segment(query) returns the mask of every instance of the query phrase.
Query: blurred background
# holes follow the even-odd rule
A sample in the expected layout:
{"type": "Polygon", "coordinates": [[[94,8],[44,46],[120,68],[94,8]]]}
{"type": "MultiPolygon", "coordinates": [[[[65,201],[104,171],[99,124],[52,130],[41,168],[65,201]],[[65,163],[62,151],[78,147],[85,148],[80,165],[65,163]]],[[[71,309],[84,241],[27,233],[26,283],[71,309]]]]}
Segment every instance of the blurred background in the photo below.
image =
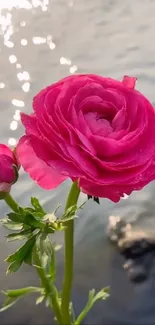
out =
{"type": "MultiPolygon", "coordinates": [[[[48,85],[67,75],[77,73],[94,73],[119,79],[121,80],[124,74],[138,77],[137,88],[149,98],[151,102],[155,102],[155,0],[12,0],[0,0],[0,142],[14,147],[23,131],[20,121],[20,111],[30,113],[32,98],[39,90],[48,85]]],[[[109,216],[118,216],[125,219],[127,223],[133,222],[133,229],[147,233],[151,230],[155,237],[155,206],[154,201],[155,191],[155,184],[153,182],[142,191],[133,193],[128,199],[122,199],[118,204],[114,204],[107,200],[101,200],[100,206],[89,200],[76,223],[75,254],[75,275],[73,297],[77,313],[81,310],[87,299],[88,290],[92,288],[98,289],[111,285],[111,297],[105,302],[100,302],[87,317],[84,324],[123,325],[148,325],[155,324],[155,275],[154,257],[149,265],[149,273],[146,280],[139,283],[132,282],[123,266],[124,260],[117,248],[111,244],[107,237],[107,227],[109,220],[109,216]]],[[[48,325],[53,324],[51,312],[42,305],[35,307],[34,297],[28,297],[6,312],[0,315],[0,325],[48,325]]],[[[21,171],[20,181],[13,187],[12,194],[23,205],[29,204],[28,200],[30,195],[38,197],[49,213],[60,201],[64,203],[69,186],[69,182],[64,183],[55,191],[43,191],[38,187],[21,171]]],[[[4,230],[0,228],[0,289],[16,288],[37,283],[36,276],[29,267],[24,267],[16,274],[5,277],[6,266],[3,259],[15,248],[15,244],[6,243],[4,230]]],[[[58,265],[60,280],[62,272],[62,251],[58,256],[58,265]]],[[[2,218],[8,210],[0,201],[0,211],[2,218]]],[[[58,239],[58,243],[62,242],[61,235],[58,239]]],[[[0,296],[0,306],[4,298],[0,296]]],[[[81,195],[81,203],[85,197],[81,195]]]]}

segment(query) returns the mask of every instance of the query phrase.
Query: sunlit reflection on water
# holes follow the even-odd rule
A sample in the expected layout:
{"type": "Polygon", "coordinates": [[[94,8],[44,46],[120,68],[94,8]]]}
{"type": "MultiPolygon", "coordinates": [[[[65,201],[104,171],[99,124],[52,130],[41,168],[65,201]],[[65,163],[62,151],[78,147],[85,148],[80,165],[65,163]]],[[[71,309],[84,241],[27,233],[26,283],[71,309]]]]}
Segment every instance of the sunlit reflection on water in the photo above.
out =
{"type": "Polygon", "coordinates": [[[29,42],[25,39],[21,39],[21,45],[26,46],[28,43],[29,42]]]}
{"type": "Polygon", "coordinates": [[[71,74],[74,74],[78,69],[76,65],[72,65],[74,66],[71,66],[69,70],[71,74]]]}
{"type": "Polygon", "coordinates": [[[0,82],[0,89],[4,89],[5,88],[5,84],[2,82],[0,82]]]}
{"type": "Polygon", "coordinates": [[[22,90],[25,92],[28,92],[30,89],[30,83],[29,82],[25,82],[22,86],[22,90]]]}
{"type": "MultiPolygon", "coordinates": [[[[26,97],[30,90],[30,88],[34,88],[33,79],[34,81],[33,71],[28,69],[33,67],[29,61],[36,54],[36,64],[34,59],[33,64],[34,70],[38,69],[37,57],[44,47],[44,53],[46,53],[48,61],[48,53],[52,51],[52,52],[57,50],[56,34],[51,33],[51,26],[45,33],[44,29],[38,30],[33,27],[30,33],[30,24],[32,24],[31,18],[40,14],[40,10],[45,13],[49,7],[47,6],[53,2],[48,0],[0,0],[0,35],[2,35],[2,42],[1,52],[4,51],[3,59],[6,57],[4,64],[8,65],[7,71],[8,76],[4,73],[2,76],[0,83],[0,90],[2,95],[5,88],[9,90],[9,95],[8,108],[11,99],[12,121],[9,120],[8,128],[15,134],[18,128],[18,123],[20,120],[20,109],[15,109],[18,108],[24,109],[30,97],[26,97]],[[29,53],[30,55],[25,60],[25,53],[29,53]],[[28,14],[31,19],[26,19],[28,14]],[[15,77],[18,82],[15,83],[15,77]],[[11,64],[12,68],[8,69],[11,64]],[[35,51],[31,48],[36,48],[35,51]],[[23,51],[25,46],[25,52],[23,51]],[[20,12],[21,14],[21,20],[20,17],[20,12]],[[26,15],[24,13],[25,10],[26,15]]],[[[78,68],[76,64],[67,56],[61,52],[57,57],[58,72],[60,66],[66,70],[66,74],[73,74],[77,72],[78,68]]],[[[8,138],[8,144],[11,146],[15,146],[17,142],[16,136],[8,138]]],[[[72,7],[74,2],[69,0],[65,6],[72,7]]],[[[42,86],[44,86],[44,76],[43,78],[42,86]]],[[[45,77],[47,74],[47,69],[45,72],[45,77]]],[[[46,58],[44,58],[44,59],[46,63],[46,58]]]]}
{"type": "Polygon", "coordinates": [[[23,72],[17,73],[17,78],[21,81],[26,80],[24,81],[28,81],[30,78],[30,76],[28,72],[26,71],[25,71],[22,73],[23,72]]]}
{"type": "Polygon", "coordinates": [[[20,69],[21,68],[21,64],[17,63],[16,66],[17,69],[20,69]]]}
{"type": "Polygon", "coordinates": [[[20,115],[21,111],[20,110],[16,110],[14,116],[13,115],[14,120],[19,121],[20,119],[20,115]]]}
{"type": "Polygon", "coordinates": [[[17,62],[17,57],[14,55],[10,55],[9,58],[10,63],[13,64],[17,62]]]}
{"type": "Polygon", "coordinates": [[[24,107],[25,105],[23,101],[22,100],[14,99],[13,98],[12,103],[13,105],[17,107],[24,107]]]}
{"type": "Polygon", "coordinates": [[[46,43],[46,38],[40,37],[33,37],[32,39],[33,43],[37,45],[46,43]]]}
{"type": "Polygon", "coordinates": [[[10,125],[10,129],[12,130],[16,130],[18,125],[17,121],[12,121],[10,125]]]}
{"type": "Polygon", "coordinates": [[[72,63],[70,59],[63,57],[61,57],[60,60],[60,64],[65,65],[71,65],[71,63],[72,63]]]}
{"type": "Polygon", "coordinates": [[[49,0],[42,0],[44,1],[38,0],[34,0],[30,1],[26,0],[0,0],[0,9],[11,9],[15,7],[17,8],[21,8],[29,10],[33,8],[41,7],[43,11],[46,11],[47,9],[47,5],[49,4],[49,0]]]}
{"type": "Polygon", "coordinates": [[[14,138],[9,138],[8,143],[10,146],[15,146],[17,144],[17,140],[14,138]]]}

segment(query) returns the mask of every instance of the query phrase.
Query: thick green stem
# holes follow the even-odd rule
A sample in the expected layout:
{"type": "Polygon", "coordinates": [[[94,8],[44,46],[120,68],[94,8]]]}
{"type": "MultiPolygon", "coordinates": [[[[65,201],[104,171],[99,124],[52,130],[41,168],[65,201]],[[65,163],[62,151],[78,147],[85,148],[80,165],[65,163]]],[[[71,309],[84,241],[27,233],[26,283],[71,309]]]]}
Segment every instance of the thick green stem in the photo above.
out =
{"type": "Polygon", "coordinates": [[[18,212],[19,206],[18,204],[9,193],[7,193],[4,198],[4,199],[7,204],[13,211],[18,212]]]}
{"type": "MultiPolygon", "coordinates": [[[[73,276],[73,263],[74,243],[74,220],[70,220],[66,225],[65,234],[65,259],[64,272],[64,276],[62,294],[62,310],[63,324],[65,325],[69,325],[71,324],[71,320],[69,308],[71,291],[73,276]]],[[[68,198],[66,204],[65,211],[70,207],[77,204],[78,198],[80,193],[80,189],[78,187],[77,182],[74,182],[69,193],[68,198]]]]}

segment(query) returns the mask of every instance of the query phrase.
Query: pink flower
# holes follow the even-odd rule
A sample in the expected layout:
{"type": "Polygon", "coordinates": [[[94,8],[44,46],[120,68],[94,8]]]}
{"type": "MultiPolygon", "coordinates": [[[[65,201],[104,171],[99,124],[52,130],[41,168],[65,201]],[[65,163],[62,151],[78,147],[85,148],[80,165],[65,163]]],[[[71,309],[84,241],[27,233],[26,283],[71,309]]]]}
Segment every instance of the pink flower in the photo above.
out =
{"type": "Polygon", "coordinates": [[[17,177],[17,171],[19,166],[18,165],[15,155],[11,149],[5,145],[4,144],[0,144],[0,198],[2,198],[4,194],[10,191],[11,187],[12,184],[16,181],[17,177]]]}
{"type": "Polygon", "coordinates": [[[136,78],[129,77],[125,76],[122,82],[109,78],[105,78],[95,75],[74,75],[61,80],[38,93],[34,98],[33,103],[34,114],[30,115],[22,114],[22,122],[26,130],[26,135],[20,139],[17,149],[19,160],[26,172],[44,189],[52,189],[56,187],[68,177],[74,181],[78,180],[80,186],[83,192],[96,197],[103,197],[108,198],[115,202],[119,201],[120,197],[125,193],[129,195],[134,190],[139,190],[155,178],[155,114],[154,109],[150,102],[139,92],[134,89],[136,78]]]}

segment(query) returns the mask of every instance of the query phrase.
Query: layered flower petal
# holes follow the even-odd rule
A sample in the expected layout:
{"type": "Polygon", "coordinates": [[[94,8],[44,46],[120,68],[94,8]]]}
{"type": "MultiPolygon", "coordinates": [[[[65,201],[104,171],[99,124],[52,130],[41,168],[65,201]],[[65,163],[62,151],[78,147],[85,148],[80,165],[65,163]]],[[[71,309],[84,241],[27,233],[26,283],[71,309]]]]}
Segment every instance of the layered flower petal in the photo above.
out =
{"type": "Polygon", "coordinates": [[[44,161],[39,158],[38,158],[31,145],[31,142],[29,137],[27,136],[23,136],[20,140],[17,147],[17,154],[19,158],[19,160],[24,169],[31,177],[39,185],[43,188],[48,190],[51,189],[55,188],[65,180],[67,178],[59,173],[53,168],[47,165],[44,161]]]}
{"type": "Polygon", "coordinates": [[[85,74],[83,75],[76,75],[67,77],[52,85],[44,89],[35,96],[33,102],[34,113],[31,115],[22,114],[22,122],[25,126],[26,136],[21,139],[18,145],[17,150],[20,162],[33,179],[42,187],[46,189],[51,189],[57,186],[68,177],[74,181],[78,179],[79,185],[84,192],[93,196],[105,197],[117,203],[122,195],[125,193],[129,195],[133,190],[139,190],[155,178],[155,112],[153,106],[140,92],[135,90],[136,78],[132,77],[124,76],[123,81],[120,81],[91,74],[85,74]]]}

